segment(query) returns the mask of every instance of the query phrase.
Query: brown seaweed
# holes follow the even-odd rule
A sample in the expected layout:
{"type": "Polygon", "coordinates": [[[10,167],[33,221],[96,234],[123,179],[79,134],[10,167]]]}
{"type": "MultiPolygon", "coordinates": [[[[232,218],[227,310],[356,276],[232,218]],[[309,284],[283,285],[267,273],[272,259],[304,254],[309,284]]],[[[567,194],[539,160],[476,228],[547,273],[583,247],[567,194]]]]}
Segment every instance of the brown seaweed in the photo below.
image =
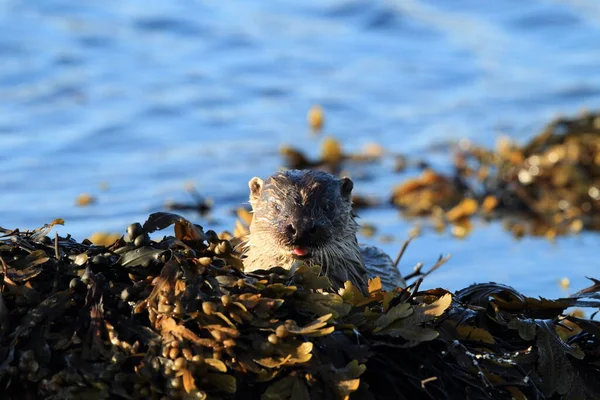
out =
{"type": "Polygon", "coordinates": [[[576,233],[582,230],[600,230],[600,131],[600,114],[585,114],[580,117],[571,119],[561,118],[552,122],[538,135],[522,147],[504,138],[499,139],[496,150],[490,150],[474,145],[458,145],[454,160],[455,175],[451,176],[426,171],[422,177],[409,180],[393,189],[392,202],[409,215],[431,215],[437,225],[453,224],[453,232],[469,233],[470,227],[457,231],[456,224],[464,226],[467,220],[477,212],[487,219],[502,218],[507,229],[518,237],[527,234],[546,237],[550,240],[559,235],[576,233]]]}
{"type": "MultiPolygon", "coordinates": [[[[420,281],[430,272],[416,274],[410,287],[385,293],[378,278],[371,281],[366,296],[349,283],[336,293],[318,268],[301,264],[289,271],[278,268],[245,275],[242,261],[228,240],[177,215],[156,212],[143,224],[132,224],[125,235],[109,247],[77,242],[68,236],[49,239],[47,226],[34,231],[0,230],[0,256],[2,272],[0,303],[0,388],[7,398],[136,398],[391,399],[482,399],[537,398],[592,399],[600,397],[599,345],[600,325],[595,320],[566,313],[574,307],[596,309],[600,307],[599,281],[570,297],[553,300],[526,297],[505,285],[489,283],[470,286],[454,294],[443,289],[419,290],[420,281]],[[145,237],[150,233],[174,225],[174,235],[154,240],[145,237]]],[[[440,258],[433,271],[447,259],[440,258]]]]}

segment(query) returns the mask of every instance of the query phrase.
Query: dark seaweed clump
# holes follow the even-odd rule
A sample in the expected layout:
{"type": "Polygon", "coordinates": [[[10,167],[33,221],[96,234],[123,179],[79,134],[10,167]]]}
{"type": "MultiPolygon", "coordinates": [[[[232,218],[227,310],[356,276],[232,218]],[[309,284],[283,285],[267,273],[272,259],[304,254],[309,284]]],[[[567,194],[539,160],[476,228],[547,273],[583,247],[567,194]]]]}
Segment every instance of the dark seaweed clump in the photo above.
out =
{"type": "Polygon", "coordinates": [[[0,229],[1,290],[0,303],[0,389],[4,398],[97,399],[113,398],[316,399],[547,399],[600,399],[600,323],[565,311],[572,307],[600,308],[600,282],[568,298],[552,300],[525,297],[508,286],[492,283],[471,286],[454,294],[442,289],[419,291],[420,279],[407,288],[384,293],[378,280],[370,281],[368,298],[350,284],[335,294],[319,268],[301,265],[289,272],[278,268],[246,275],[230,241],[171,213],[153,213],[145,224],[130,224],[125,235],[109,247],[77,242],[69,237],[48,237],[53,223],[33,231],[0,229]],[[173,225],[175,234],[153,241],[148,234],[173,225]]]}

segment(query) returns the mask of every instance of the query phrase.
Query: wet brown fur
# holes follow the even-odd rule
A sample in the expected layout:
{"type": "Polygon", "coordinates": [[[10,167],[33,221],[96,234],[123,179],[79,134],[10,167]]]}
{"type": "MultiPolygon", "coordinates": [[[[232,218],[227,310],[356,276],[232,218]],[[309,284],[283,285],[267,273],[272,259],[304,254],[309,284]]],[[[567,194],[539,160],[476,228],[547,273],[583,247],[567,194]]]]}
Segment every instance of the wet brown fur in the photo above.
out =
{"type": "Polygon", "coordinates": [[[325,274],[330,278],[335,289],[342,287],[345,281],[350,281],[364,292],[368,284],[368,277],[356,236],[358,225],[352,210],[351,194],[353,183],[349,178],[338,179],[331,175],[320,171],[302,171],[292,170],[278,173],[263,181],[259,178],[254,178],[249,182],[250,192],[250,203],[253,209],[253,217],[246,245],[245,271],[250,271],[278,266],[288,269],[298,260],[291,255],[293,245],[285,234],[285,227],[292,223],[317,223],[322,227],[322,231],[307,239],[312,252],[310,258],[303,260],[309,264],[322,265],[325,274]]]}

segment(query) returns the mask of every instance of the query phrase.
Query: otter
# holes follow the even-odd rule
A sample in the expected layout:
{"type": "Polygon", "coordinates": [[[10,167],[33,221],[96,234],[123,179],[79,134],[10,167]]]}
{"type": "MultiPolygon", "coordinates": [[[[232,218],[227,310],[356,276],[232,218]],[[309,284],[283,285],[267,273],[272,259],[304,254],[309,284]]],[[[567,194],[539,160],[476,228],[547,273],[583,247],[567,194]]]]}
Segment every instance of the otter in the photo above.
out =
{"type": "Polygon", "coordinates": [[[344,281],[350,281],[363,292],[367,293],[368,279],[379,275],[384,291],[407,286],[388,255],[373,246],[360,246],[356,236],[358,225],[352,206],[353,181],[347,177],[339,179],[328,173],[316,170],[286,170],[275,174],[264,181],[256,176],[249,181],[250,199],[253,216],[245,246],[246,257],[243,261],[245,271],[252,271],[279,266],[289,270],[298,260],[311,265],[320,265],[336,290],[344,286],[344,281]]]}

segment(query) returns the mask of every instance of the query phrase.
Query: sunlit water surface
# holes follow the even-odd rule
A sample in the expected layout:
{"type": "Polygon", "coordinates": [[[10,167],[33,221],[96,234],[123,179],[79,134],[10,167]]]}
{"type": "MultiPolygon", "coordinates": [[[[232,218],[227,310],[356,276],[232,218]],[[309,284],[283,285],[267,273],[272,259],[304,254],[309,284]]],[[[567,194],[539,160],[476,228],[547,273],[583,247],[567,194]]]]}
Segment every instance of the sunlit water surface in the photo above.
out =
{"type": "MultiPolygon", "coordinates": [[[[278,147],[288,143],[316,156],[321,138],[309,135],[304,117],[311,104],[320,103],[327,112],[326,133],[339,138],[347,151],[355,151],[374,141],[392,152],[433,159],[437,166],[449,166],[449,157],[429,151],[433,145],[465,137],[491,147],[500,133],[524,142],[530,138],[552,117],[600,106],[600,4],[594,0],[568,1],[519,0],[475,1],[301,1],[244,2],[134,1],[121,2],[2,0],[0,4],[0,149],[0,227],[34,228],[61,216],[68,223],[57,231],[82,239],[94,231],[122,231],[131,221],[143,222],[149,213],[164,209],[165,200],[190,201],[184,183],[191,182],[217,205],[209,219],[187,212],[186,217],[217,231],[234,227],[232,210],[246,201],[248,178],[266,176],[281,166],[278,147]],[[97,196],[97,203],[87,208],[74,207],[75,197],[85,191],[97,196]]],[[[425,287],[441,286],[455,290],[474,282],[497,281],[510,284],[530,295],[557,296],[569,294],[556,284],[561,277],[570,277],[574,288],[583,288],[586,276],[598,276],[598,235],[588,233],[551,243],[538,238],[512,239],[498,223],[478,223],[472,235],[463,241],[428,231],[411,245],[400,266],[405,274],[420,260],[431,266],[440,254],[454,254],[450,262],[426,280],[425,287]]],[[[375,238],[361,238],[395,254],[413,226],[390,207],[362,211],[360,219],[378,226],[375,238]],[[381,243],[379,236],[394,235],[393,243],[381,243]]],[[[406,177],[393,173],[391,158],[369,167],[351,167],[357,193],[387,198],[393,185],[406,177]]]]}

